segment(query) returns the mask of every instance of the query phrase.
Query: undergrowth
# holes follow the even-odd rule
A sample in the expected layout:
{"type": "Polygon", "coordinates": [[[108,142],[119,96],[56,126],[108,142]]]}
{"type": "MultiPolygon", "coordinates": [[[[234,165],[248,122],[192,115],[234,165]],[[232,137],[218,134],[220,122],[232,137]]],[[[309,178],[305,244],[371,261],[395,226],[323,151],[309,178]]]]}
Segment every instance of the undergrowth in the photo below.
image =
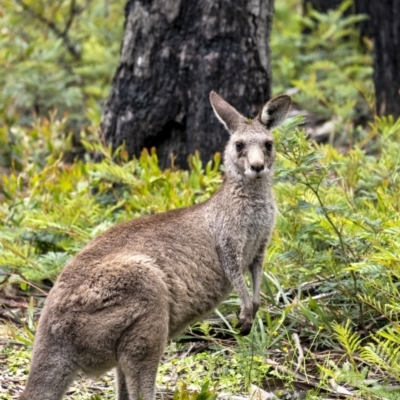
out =
{"type": "Polygon", "coordinates": [[[289,88],[294,100],[317,119],[331,121],[330,143],[342,144],[358,140],[358,125],[371,118],[374,102],[372,75],[373,71],[371,50],[373,45],[365,38],[361,38],[356,24],[368,18],[366,15],[345,14],[353,5],[353,0],[346,0],[336,9],[325,14],[308,7],[304,15],[302,11],[302,3],[297,0],[276,1],[274,17],[274,28],[271,40],[272,61],[275,93],[280,94],[289,88]]]}
{"type": "Polygon", "coordinates": [[[123,8],[126,2],[122,0],[105,1],[101,0],[62,0],[51,2],[43,0],[3,0],[0,5],[0,87],[0,118],[10,123],[30,123],[34,115],[47,116],[50,111],[59,115],[69,114],[68,127],[77,129],[87,124],[87,108],[99,109],[108,92],[113,73],[117,65],[120,43],[123,31],[123,8]]]}
{"type": "MultiPolygon", "coordinates": [[[[225,316],[237,310],[238,300],[234,295],[221,308],[224,327],[210,330],[206,323],[201,327],[202,339],[212,343],[214,351],[172,360],[160,367],[167,377],[171,367],[181,372],[184,379],[194,372],[193,385],[207,378],[217,380],[225,390],[244,392],[249,383],[262,382],[269,370],[285,375],[296,363],[299,374],[320,376],[319,384],[324,388],[333,380],[338,384],[347,384],[373,399],[376,388],[399,380],[399,326],[398,322],[400,231],[400,165],[398,159],[400,148],[400,122],[389,118],[377,118],[370,125],[369,135],[343,155],[329,145],[317,145],[308,141],[303,131],[297,128],[302,118],[290,119],[275,135],[278,153],[275,188],[279,211],[277,227],[267,255],[262,288],[262,305],[251,336],[244,338],[238,337],[225,316]],[[236,338],[237,346],[228,346],[212,336],[221,329],[236,338]],[[378,377],[365,385],[367,374],[378,377]],[[277,360],[284,371],[271,363],[271,359],[277,360]],[[320,352],[324,354],[323,358],[314,358],[320,352]],[[368,153],[369,143],[375,154],[368,153]],[[223,363],[230,358],[229,367],[223,363]]],[[[190,160],[190,171],[160,170],[155,152],[144,151],[139,159],[128,161],[122,147],[113,155],[93,139],[84,141],[88,154],[87,158],[70,163],[63,162],[62,151],[68,148],[67,142],[59,140],[60,130],[50,128],[47,120],[39,120],[34,128],[19,130],[18,154],[24,154],[24,161],[2,178],[1,192],[4,197],[1,207],[0,262],[4,284],[18,283],[28,292],[44,280],[55,280],[63,265],[92,238],[114,224],[130,218],[205,201],[221,184],[220,155],[204,167],[196,154],[190,160]],[[95,151],[103,153],[102,161],[94,163],[88,155],[95,151]]]]}

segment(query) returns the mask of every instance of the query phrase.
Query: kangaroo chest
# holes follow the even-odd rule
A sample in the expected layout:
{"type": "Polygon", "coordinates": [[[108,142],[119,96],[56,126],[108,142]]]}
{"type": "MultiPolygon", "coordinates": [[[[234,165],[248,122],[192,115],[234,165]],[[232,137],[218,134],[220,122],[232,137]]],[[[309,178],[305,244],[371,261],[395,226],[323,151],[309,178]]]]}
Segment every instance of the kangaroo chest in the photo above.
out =
{"type": "Polygon", "coordinates": [[[239,236],[243,240],[239,240],[238,247],[242,247],[243,267],[246,269],[252,262],[262,246],[264,246],[269,239],[271,235],[275,219],[275,207],[274,202],[270,201],[266,203],[262,201],[257,207],[257,204],[243,208],[243,212],[240,219],[241,221],[239,228],[242,232],[239,236]]]}
{"type": "Polygon", "coordinates": [[[241,260],[243,270],[247,269],[257,255],[261,248],[263,248],[270,238],[274,224],[276,210],[273,198],[264,198],[257,201],[235,203],[234,212],[225,215],[221,214],[217,217],[218,235],[221,239],[217,241],[222,244],[228,241],[241,260]]]}

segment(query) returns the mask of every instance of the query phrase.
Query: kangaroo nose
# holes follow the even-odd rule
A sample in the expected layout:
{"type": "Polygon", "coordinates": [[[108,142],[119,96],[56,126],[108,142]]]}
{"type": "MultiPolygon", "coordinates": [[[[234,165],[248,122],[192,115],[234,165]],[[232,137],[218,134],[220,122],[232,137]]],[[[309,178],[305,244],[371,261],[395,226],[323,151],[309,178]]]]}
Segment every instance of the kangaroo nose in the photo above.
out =
{"type": "Polygon", "coordinates": [[[256,165],[252,165],[251,164],[250,169],[253,171],[258,173],[264,170],[264,165],[262,164],[254,164],[256,165]]]}

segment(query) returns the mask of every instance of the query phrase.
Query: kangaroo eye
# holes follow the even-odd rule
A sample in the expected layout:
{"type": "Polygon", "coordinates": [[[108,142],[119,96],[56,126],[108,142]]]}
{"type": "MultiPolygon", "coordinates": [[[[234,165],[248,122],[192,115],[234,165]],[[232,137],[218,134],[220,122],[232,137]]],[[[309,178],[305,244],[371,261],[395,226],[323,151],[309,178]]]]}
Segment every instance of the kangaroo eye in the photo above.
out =
{"type": "Polygon", "coordinates": [[[235,143],[237,152],[239,152],[243,150],[245,146],[246,145],[242,142],[237,142],[235,143]]]}
{"type": "Polygon", "coordinates": [[[266,141],[265,144],[265,148],[268,150],[266,151],[271,151],[273,147],[273,142],[271,141],[266,141]]]}

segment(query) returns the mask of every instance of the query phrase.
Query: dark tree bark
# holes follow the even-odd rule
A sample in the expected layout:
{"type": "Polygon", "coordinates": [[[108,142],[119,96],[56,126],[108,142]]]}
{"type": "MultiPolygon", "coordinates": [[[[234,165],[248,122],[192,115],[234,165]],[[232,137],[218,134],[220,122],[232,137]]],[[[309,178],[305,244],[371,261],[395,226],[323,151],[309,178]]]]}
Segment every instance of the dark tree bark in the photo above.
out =
{"type": "Polygon", "coordinates": [[[400,0],[374,0],[370,2],[371,29],[374,46],[374,79],[376,98],[376,107],[378,115],[387,115],[391,114],[396,117],[400,117],[400,0]]]}
{"type": "Polygon", "coordinates": [[[244,114],[251,116],[270,98],[271,86],[269,39],[272,24],[273,0],[152,0],[128,0],[125,12],[125,30],[122,45],[120,62],[113,80],[112,89],[103,111],[102,130],[105,141],[116,147],[125,141],[128,152],[132,155],[138,155],[143,148],[155,146],[162,166],[169,166],[171,152],[176,156],[176,164],[186,167],[187,155],[199,150],[204,161],[209,160],[215,152],[222,151],[228,135],[214,116],[208,98],[210,90],[215,90],[244,114]]]}

